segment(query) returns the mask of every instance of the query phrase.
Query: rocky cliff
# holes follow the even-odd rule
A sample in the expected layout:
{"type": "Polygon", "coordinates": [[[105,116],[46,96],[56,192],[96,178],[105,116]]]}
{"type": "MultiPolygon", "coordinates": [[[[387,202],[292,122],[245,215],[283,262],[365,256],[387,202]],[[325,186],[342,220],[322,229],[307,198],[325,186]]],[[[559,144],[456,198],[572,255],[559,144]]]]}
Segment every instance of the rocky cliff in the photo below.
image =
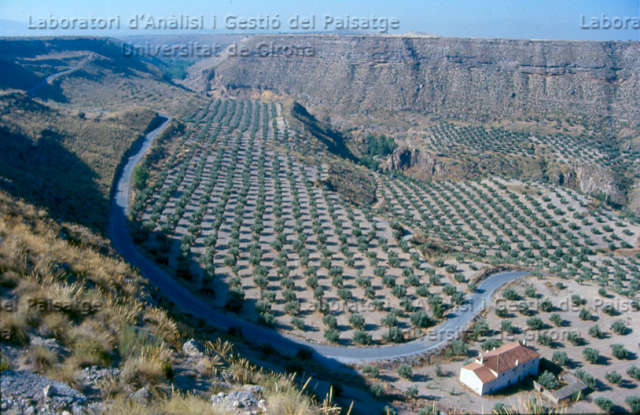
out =
{"type": "Polygon", "coordinates": [[[421,178],[463,178],[466,174],[467,170],[465,166],[456,161],[450,160],[443,160],[435,156],[428,152],[413,148],[403,146],[396,149],[388,158],[386,169],[403,171],[413,176],[421,178]]]}
{"type": "Polygon", "coordinates": [[[640,45],[632,42],[599,42],[376,36],[310,36],[263,35],[247,37],[236,45],[236,57],[225,52],[221,58],[204,60],[193,67],[185,84],[200,92],[212,89],[226,90],[265,89],[292,95],[306,105],[323,106],[343,115],[363,114],[380,109],[395,110],[410,110],[483,120],[521,113],[547,113],[568,116],[612,116],[614,121],[634,125],[640,120],[640,45]]]}

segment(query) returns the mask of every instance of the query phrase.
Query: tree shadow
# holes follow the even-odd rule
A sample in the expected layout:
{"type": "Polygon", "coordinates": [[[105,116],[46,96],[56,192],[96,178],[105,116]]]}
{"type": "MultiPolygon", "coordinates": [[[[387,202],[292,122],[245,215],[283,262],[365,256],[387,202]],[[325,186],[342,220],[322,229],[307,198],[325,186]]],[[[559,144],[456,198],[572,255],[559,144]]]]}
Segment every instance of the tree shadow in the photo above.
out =
{"type": "Polygon", "coordinates": [[[617,385],[620,387],[626,389],[636,389],[638,386],[638,384],[632,381],[625,379],[624,379],[617,385]]]}

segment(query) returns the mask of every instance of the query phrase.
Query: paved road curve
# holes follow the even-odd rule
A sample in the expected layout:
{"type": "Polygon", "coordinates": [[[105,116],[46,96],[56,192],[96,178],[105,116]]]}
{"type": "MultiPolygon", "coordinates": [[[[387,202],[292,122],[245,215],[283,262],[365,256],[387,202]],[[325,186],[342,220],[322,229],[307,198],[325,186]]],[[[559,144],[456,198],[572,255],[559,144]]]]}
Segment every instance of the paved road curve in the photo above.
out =
{"type": "Polygon", "coordinates": [[[69,68],[69,69],[49,76],[31,88],[27,90],[27,94],[33,95],[37,89],[51,82],[59,77],[67,74],[73,72],[79,68],[77,66],[73,66],[69,68]]]}
{"type": "Polygon", "coordinates": [[[528,274],[527,272],[508,272],[492,275],[480,284],[476,293],[469,295],[467,303],[450,313],[447,320],[430,330],[426,336],[408,343],[383,346],[363,347],[346,347],[314,344],[302,339],[260,326],[213,309],[177,282],[167,273],[141,254],[134,245],[126,229],[126,214],[128,207],[130,178],[134,167],[150,147],[154,139],[170,122],[168,116],[165,122],[149,134],[138,153],[130,158],[122,173],[116,192],[112,200],[109,232],[114,246],[131,265],[138,267],[140,273],[159,289],[181,309],[199,318],[203,318],[213,325],[225,329],[232,327],[239,327],[246,338],[262,343],[268,343],[275,347],[296,350],[302,347],[308,347],[314,350],[316,357],[333,368],[340,363],[363,363],[367,361],[400,358],[422,353],[440,346],[452,339],[482,310],[493,292],[502,285],[528,274]]]}

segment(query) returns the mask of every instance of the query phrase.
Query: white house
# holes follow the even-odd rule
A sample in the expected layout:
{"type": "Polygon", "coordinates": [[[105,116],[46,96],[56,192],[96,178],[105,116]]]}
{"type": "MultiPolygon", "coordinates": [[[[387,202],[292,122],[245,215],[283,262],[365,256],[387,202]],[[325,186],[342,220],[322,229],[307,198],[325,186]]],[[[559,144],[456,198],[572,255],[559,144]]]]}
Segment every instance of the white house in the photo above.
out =
{"type": "Polygon", "coordinates": [[[460,381],[480,395],[487,394],[520,381],[527,376],[537,376],[540,362],[540,355],[528,346],[515,342],[497,348],[482,355],[474,362],[462,367],[460,375],[460,381]]]}

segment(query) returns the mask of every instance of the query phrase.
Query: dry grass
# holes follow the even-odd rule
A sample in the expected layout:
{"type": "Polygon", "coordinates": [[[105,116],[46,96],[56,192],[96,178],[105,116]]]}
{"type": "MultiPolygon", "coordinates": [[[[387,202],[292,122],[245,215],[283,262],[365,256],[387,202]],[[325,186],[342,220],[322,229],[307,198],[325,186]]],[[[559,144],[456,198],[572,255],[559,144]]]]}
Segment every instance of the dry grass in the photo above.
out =
{"type": "Polygon", "coordinates": [[[80,370],[76,362],[72,359],[67,359],[64,363],[57,365],[49,370],[46,374],[46,376],[51,378],[65,383],[79,390],[82,390],[82,384],[79,379],[80,370]]]}
{"type": "Polygon", "coordinates": [[[24,361],[35,371],[39,373],[43,373],[46,371],[51,369],[60,360],[60,356],[53,350],[49,348],[41,346],[32,346],[23,356],[24,361]]]}
{"type": "MultiPolygon", "coordinates": [[[[301,388],[295,382],[295,374],[284,376],[270,377],[266,383],[265,398],[268,404],[268,413],[287,415],[305,415],[318,414],[325,415],[338,414],[342,413],[342,408],[335,405],[332,401],[332,389],[319,406],[313,400],[313,399],[306,395],[305,391],[311,379],[310,377],[301,388]]],[[[351,406],[348,410],[347,415],[351,413],[351,406]]]]}
{"type": "Polygon", "coordinates": [[[171,396],[154,400],[153,404],[146,404],[122,397],[115,399],[112,403],[107,412],[111,415],[153,415],[151,414],[192,415],[208,414],[215,415],[228,415],[235,414],[235,411],[230,411],[220,407],[212,407],[210,403],[202,397],[190,394],[185,394],[173,393],[171,396]]]}
{"type": "Polygon", "coordinates": [[[497,415],[513,415],[520,414],[543,415],[553,415],[566,413],[566,408],[554,407],[547,407],[540,396],[531,394],[529,395],[519,397],[518,402],[503,406],[501,410],[498,411],[494,410],[493,413],[497,415]]]}
{"type": "Polygon", "coordinates": [[[3,312],[0,318],[0,328],[4,335],[2,340],[17,344],[26,344],[30,335],[35,334],[53,337],[71,350],[71,355],[62,362],[47,348],[33,347],[26,358],[35,369],[71,384],[76,384],[78,369],[94,365],[110,365],[115,356],[122,361],[123,373],[121,381],[126,384],[149,385],[163,381],[168,352],[167,340],[179,345],[180,337],[176,323],[162,310],[144,303],[147,297],[141,277],[124,262],[99,252],[102,241],[85,230],[91,236],[79,244],[63,240],[58,237],[66,228],[49,219],[43,212],[0,192],[0,236],[4,242],[0,247],[0,268],[3,274],[2,299],[12,298],[17,305],[15,312],[3,312]]]}

